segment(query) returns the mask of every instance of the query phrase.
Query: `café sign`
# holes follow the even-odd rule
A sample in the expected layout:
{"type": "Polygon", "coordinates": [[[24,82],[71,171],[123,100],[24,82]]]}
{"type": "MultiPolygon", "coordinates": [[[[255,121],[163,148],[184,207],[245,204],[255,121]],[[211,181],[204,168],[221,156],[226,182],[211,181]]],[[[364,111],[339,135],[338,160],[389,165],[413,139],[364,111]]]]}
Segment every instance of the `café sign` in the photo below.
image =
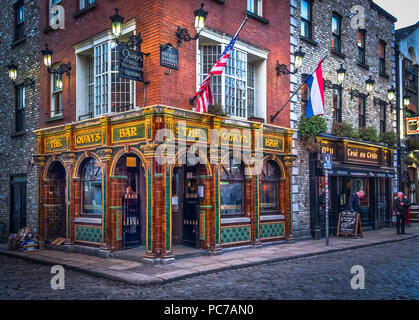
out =
{"type": "Polygon", "coordinates": [[[345,147],[346,156],[347,162],[357,163],[361,163],[374,165],[378,165],[380,164],[379,153],[379,148],[367,147],[356,145],[347,144],[345,147]]]}

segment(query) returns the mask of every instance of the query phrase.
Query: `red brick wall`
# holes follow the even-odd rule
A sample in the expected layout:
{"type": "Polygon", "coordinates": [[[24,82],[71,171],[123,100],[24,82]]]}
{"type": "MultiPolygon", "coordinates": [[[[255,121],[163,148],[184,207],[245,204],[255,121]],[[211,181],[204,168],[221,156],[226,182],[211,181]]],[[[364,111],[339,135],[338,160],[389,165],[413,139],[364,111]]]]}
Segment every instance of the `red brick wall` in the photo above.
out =
{"type": "MultiPolygon", "coordinates": [[[[165,74],[167,68],[160,66],[160,44],[170,43],[177,47],[175,32],[178,25],[185,27],[194,34],[193,21],[194,17],[193,10],[199,8],[201,0],[112,0],[97,1],[97,7],[74,19],[73,15],[78,9],[78,1],[62,0],[65,11],[65,30],[52,30],[48,32],[41,32],[41,50],[46,42],[53,51],[53,62],[71,62],[72,69],[70,78],[63,74],[63,109],[64,119],[48,123],[44,122],[49,116],[50,77],[43,63],[41,69],[41,108],[40,127],[60,125],[76,120],[76,61],[74,45],[110,28],[110,16],[114,14],[114,8],[119,7],[119,14],[123,16],[125,22],[137,16],[137,32],[140,31],[143,39],[142,51],[150,54],[145,60],[145,78],[152,82],[147,86],[146,105],[161,104],[190,109],[189,100],[196,91],[196,45],[194,41],[182,43],[179,48],[179,70],[173,70],[169,76],[165,74]]],[[[264,17],[270,21],[268,25],[250,17],[239,38],[258,47],[269,50],[267,65],[267,117],[276,112],[289,97],[289,76],[277,77],[275,69],[276,60],[289,65],[290,14],[289,0],[264,0],[264,17]]],[[[206,23],[206,27],[233,35],[242,21],[246,7],[246,0],[226,0],[223,5],[215,1],[207,0],[204,8],[209,11],[206,23]]],[[[41,30],[47,28],[48,13],[47,8],[48,0],[41,0],[41,30]]],[[[144,106],[144,84],[137,82],[136,106],[144,106]]],[[[287,107],[276,121],[276,125],[289,126],[289,108],[287,107]]]]}

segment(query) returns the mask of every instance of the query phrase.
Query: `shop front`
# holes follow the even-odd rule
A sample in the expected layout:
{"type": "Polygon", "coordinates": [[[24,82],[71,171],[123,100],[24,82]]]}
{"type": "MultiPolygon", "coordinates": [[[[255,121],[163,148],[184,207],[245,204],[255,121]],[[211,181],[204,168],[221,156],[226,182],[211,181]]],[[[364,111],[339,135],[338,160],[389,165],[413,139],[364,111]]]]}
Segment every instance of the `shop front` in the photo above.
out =
{"type": "Polygon", "coordinates": [[[292,153],[292,130],[256,122],[236,120],[163,106],[154,106],[72,123],[36,131],[38,145],[36,161],[41,170],[38,182],[39,228],[43,240],[50,241],[57,237],[65,237],[67,245],[80,245],[115,251],[144,246],[145,258],[173,259],[178,245],[221,252],[224,247],[250,245],[254,246],[266,242],[292,239],[291,170],[294,157],[292,153]]]}
{"type": "Polygon", "coordinates": [[[320,152],[310,154],[310,204],[311,232],[314,239],[325,235],[325,178],[320,159],[321,153],[328,152],[333,155],[333,170],[328,170],[329,180],[329,234],[336,234],[339,212],[346,210],[350,194],[361,190],[365,191],[365,197],[361,199],[360,211],[363,230],[375,229],[389,225],[391,221],[392,191],[392,180],[395,176],[395,170],[393,166],[393,149],[378,145],[374,145],[325,135],[317,137],[320,147],[320,152]]]}

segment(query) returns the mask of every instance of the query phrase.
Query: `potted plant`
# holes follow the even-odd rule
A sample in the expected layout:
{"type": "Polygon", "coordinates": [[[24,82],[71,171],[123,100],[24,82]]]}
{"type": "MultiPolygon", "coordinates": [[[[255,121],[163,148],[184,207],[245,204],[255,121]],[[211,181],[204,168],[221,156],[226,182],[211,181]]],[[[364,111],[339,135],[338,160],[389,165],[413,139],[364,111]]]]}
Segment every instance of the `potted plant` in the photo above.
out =
{"type": "Polygon", "coordinates": [[[300,140],[308,151],[314,151],[318,149],[318,144],[315,138],[318,134],[325,132],[327,127],[325,118],[320,116],[313,116],[305,119],[305,116],[301,116],[299,124],[298,132],[298,136],[300,140]]]}

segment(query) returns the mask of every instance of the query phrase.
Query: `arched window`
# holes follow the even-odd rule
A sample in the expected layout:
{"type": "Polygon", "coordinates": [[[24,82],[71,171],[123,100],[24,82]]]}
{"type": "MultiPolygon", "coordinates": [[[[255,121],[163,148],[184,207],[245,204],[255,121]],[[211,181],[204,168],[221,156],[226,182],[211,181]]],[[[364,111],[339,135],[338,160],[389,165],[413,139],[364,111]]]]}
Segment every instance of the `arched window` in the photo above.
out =
{"type": "Polygon", "coordinates": [[[84,214],[93,215],[102,215],[102,171],[98,161],[94,158],[88,158],[85,162],[82,169],[81,180],[82,211],[84,214]]]}
{"type": "Polygon", "coordinates": [[[272,214],[280,214],[279,201],[279,177],[280,177],[278,165],[272,160],[268,160],[263,165],[259,180],[260,182],[260,207],[261,213],[272,214]]]}
{"type": "Polygon", "coordinates": [[[239,163],[234,163],[233,157],[230,157],[221,165],[220,186],[221,214],[225,216],[230,215],[244,215],[244,207],[243,203],[244,195],[244,181],[243,166],[239,163]]]}

